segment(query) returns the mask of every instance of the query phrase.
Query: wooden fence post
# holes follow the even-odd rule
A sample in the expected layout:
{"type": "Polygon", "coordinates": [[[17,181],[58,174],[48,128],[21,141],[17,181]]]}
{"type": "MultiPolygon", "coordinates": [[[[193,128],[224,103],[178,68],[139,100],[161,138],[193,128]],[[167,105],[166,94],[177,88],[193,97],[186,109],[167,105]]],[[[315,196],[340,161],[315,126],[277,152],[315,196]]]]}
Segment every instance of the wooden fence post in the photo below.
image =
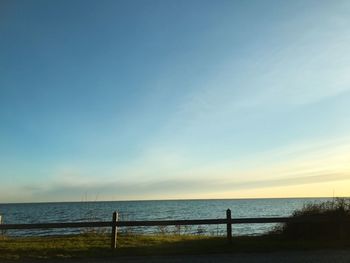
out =
{"type": "Polygon", "coordinates": [[[111,243],[111,248],[114,249],[117,247],[117,229],[118,213],[116,212],[113,213],[112,226],[111,243]]]}
{"type": "Polygon", "coordinates": [[[232,220],[231,214],[231,210],[229,209],[228,208],[226,212],[227,226],[227,239],[229,243],[232,243],[232,227],[231,218],[232,220]]]}
{"type": "MultiPolygon", "coordinates": [[[[0,216],[0,226],[3,222],[3,219],[1,213],[0,216]]],[[[5,231],[6,230],[1,230],[1,231],[0,235],[4,235],[5,231]]]]}

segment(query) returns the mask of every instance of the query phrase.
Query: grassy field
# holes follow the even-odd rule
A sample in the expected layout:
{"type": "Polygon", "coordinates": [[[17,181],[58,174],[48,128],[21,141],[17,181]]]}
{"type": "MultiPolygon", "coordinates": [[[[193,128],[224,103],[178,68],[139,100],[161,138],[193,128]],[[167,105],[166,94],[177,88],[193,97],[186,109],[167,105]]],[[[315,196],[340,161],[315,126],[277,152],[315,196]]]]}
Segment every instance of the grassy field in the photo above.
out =
{"type": "Polygon", "coordinates": [[[118,242],[118,248],[113,251],[110,247],[110,236],[90,234],[86,235],[46,237],[8,238],[2,237],[0,241],[0,260],[40,259],[59,258],[89,258],[114,257],[130,255],[154,255],[189,254],[218,253],[223,253],[271,251],[298,249],[303,250],[333,248],[340,248],[338,249],[350,248],[350,241],[346,241],[342,240],[329,242],[328,240],[308,241],[285,240],[280,237],[276,236],[234,237],[232,244],[228,244],[224,237],[216,237],[185,235],[169,235],[137,236],[133,235],[127,236],[120,236],[118,242]]]}

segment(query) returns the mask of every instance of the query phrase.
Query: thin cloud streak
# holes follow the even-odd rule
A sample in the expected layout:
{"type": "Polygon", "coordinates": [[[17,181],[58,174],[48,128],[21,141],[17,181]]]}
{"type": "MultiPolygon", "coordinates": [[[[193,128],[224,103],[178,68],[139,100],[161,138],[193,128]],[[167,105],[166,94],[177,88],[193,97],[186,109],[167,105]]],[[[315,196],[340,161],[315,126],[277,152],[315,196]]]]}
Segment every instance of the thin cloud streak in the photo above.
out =
{"type": "Polygon", "coordinates": [[[276,187],[331,182],[345,180],[350,180],[350,174],[334,173],[325,172],[321,173],[310,173],[304,176],[300,176],[277,179],[261,180],[234,181],[234,180],[229,181],[217,179],[181,179],[172,179],[160,181],[128,182],[117,182],[113,181],[107,182],[84,183],[72,185],[67,184],[53,185],[43,188],[27,186],[20,189],[23,191],[29,191],[34,199],[39,199],[45,197],[70,197],[76,200],[85,193],[92,195],[100,195],[102,192],[104,196],[114,196],[115,199],[124,200],[129,198],[133,199],[144,196],[149,197],[163,195],[172,195],[176,196],[180,194],[193,195],[204,193],[213,193],[223,191],[230,191],[234,192],[246,189],[255,189],[276,187]]]}

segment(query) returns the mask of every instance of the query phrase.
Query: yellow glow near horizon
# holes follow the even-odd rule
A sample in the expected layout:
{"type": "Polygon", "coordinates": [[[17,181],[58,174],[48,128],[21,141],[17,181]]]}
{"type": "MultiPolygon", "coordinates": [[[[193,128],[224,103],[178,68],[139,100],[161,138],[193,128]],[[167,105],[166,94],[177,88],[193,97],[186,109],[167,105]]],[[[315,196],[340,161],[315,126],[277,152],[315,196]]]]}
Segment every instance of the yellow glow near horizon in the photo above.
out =
{"type": "Polygon", "coordinates": [[[160,196],[154,195],[148,197],[145,199],[229,199],[272,198],[287,198],[318,197],[350,197],[350,179],[348,180],[333,182],[327,182],[311,184],[288,186],[271,187],[263,188],[248,189],[232,191],[216,192],[192,195],[193,194],[169,195],[168,196],[164,195],[160,196]]]}

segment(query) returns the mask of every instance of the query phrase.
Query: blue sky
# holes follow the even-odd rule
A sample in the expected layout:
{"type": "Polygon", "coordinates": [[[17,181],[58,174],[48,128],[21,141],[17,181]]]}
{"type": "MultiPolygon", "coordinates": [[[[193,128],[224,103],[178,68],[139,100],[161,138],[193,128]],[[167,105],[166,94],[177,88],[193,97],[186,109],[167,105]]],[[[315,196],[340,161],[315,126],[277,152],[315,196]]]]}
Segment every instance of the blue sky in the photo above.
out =
{"type": "Polygon", "coordinates": [[[350,31],[350,1],[107,1],[38,1],[1,1],[0,6],[0,149],[0,202],[47,201],[79,201],[84,196],[106,200],[188,198],[229,198],[311,196],[350,195],[350,31]]]}

